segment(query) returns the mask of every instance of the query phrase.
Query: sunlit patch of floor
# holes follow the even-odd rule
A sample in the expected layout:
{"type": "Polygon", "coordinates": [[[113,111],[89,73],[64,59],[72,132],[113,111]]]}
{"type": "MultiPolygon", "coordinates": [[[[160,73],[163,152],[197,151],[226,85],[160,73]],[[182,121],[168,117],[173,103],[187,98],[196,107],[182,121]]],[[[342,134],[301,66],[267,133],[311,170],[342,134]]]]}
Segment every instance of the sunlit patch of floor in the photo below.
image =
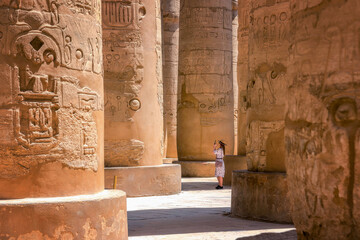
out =
{"type": "Polygon", "coordinates": [[[277,240],[296,240],[296,234],[293,225],[254,221],[231,217],[230,213],[231,199],[231,190],[229,186],[221,190],[216,190],[216,178],[182,178],[182,192],[176,195],[134,198],[128,198],[128,211],[129,239],[243,239],[247,240],[251,239],[260,240],[266,239],[277,240]]]}

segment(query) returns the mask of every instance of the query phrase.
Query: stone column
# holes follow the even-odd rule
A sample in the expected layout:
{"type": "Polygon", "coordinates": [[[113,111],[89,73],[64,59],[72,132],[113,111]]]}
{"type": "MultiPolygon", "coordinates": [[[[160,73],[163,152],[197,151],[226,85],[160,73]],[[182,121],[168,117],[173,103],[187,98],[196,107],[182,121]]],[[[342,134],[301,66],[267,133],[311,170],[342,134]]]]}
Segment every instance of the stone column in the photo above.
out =
{"type": "Polygon", "coordinates": [[[252,171],[272,171],[285,172],[284,122],[284,115],[288,78],[287,74],[289,39],[289,24],[290,16],[289,1],[282,1],[282,3],[266,4],[261,4],[256,1],[252,1],[250,10],[253,21],[250,26],[249,33],[249,68],[247,86],[247,137],[246,154],[248,158],[248,169],[252,171]]]}
{"type": "Polygon", "coordinates": [[[228,185],[231,186],[232,172],[234,170],[241,170],[246,169],[245,166],[247,161],[245,156],[238,156],[238,128],[239,122],[238,124],[239,112],[239,97],[238,99],[239,94],[238,73],[238,53],[239,43],[238,36],[239,22],[238,13],[239,9],[238,0],[232,0],[232,51],[233,59],[232,63],[233,73],[233,83],[234,105],[234,153],[227,153],[226,157],[224,157],[225,166],[225,170],[224,185],[228,185]]]}
{"type": "Polygon", "coordinates": [[[238,29],[239,25],[238,14],[238,0],[232,0],[232,59],[233,59],[232,63],[233,79],[234,109],[234,152],[232,153],[227,153],[237,155],[238,153],[238,101],[239,103],[238,94],[239,93],[238,86],[238,72],[237,68],[238,60],[238,29]]]}
{"type": "Polygon", "coordinates": [[[360,47],[359,43],[360,17],[359,13],[360,5],[359,1],[354,0],[344,1],[310,1],[292,1],[292,33],[291,64],[289,68],[291,83],[289,90],[289,100],[286,117],[286,138],[288,182],[292,208],[292,217],[298,233],[298,239],[360,239],[360,168],[359,164],[360,122],[360,47]]]}
{"type": "Polygon", "coordinates": [[[146,0],[119,1],[115,0],[102,0],[104,70],[105,92],[105,163],[106,167],[105,172],[105,184],[107,188],[113,188],[114,177],[118,176],[117,187],[127,192],[128,196],[156,195],[165,193],[167,194],[180,192],[180,170],[178,165],[162,165],[163,137],[163,101],[161,37],[161,22],[160,1],[146,0]],[[178,172],[179,177],[172,176],[178,172]]]}
{"type": "Polygon", "coordinates": [[[177,107],[178,75],[178,66],[179,22],[180,4],[180,0],[162,0],[162,5],[163,37],[164,66],[163,70],[164,94],[164,112],[165,124],[166,154],[166,158],[177,158],[177,145],[176,141],[177,125],[177,107]]]}
{"type": "Polygon", "coordinates": [[[246,109],[246,154],[248,161],[248,172],[237,173],[233,175],[233,191],[232,212],[236,215],[243,217],[260,218],[265,220],[290,221],[289,206],[286,195],[287,191],[286,183],[285,152],[284,139],[285,105],[287,98],[287,90],[288,74],[287,76],[289,40],[290,6],[289,1],[274,2],[261,2],[254,0],[250,2],[250,14],[252,21],[249,26],[248,53],[249,53],[247,83],[246,90],[246,109]],[[265,201],[268,205],[269,212],[258,211],[265,201]],[[246,206],[242,203],[250,200],[253,207],[246,206]],[[258,179],[258,184],[254,184],[254,178],[258,179]],[[255,175],[249,171],[260,172],[255,175]],[[272,190],[277,188],[276,195],[272,190]],[[265,180],[268,184],[260,184],[265,180]],[[283,202],[278,201],[280,195],[283,202]],[[246,197],[243,192],[247,192],[246,197]],[[263,189],[261,194],[258,192],[263,189]],[[237,191],[240,195],[235,194],[237,191]]]}
{"type": "Polygon", "coordinates": [[[226,0],[222,1],[214,0],[202,1],[182,0],[180,8],[179,75],[178,120],[178,132],[177,136],[179,160],[182,165],[182,176],[196,176],[201,175],[214,176],[214,157],[212,150],[214,139],[221,140],[227,143],[226,153],[233,153],[234,129],[232,74],[232,0],[226,0]],[[203,172],[202,168],[207,170],[203,172]]]}
{"type": "Polygon", "coordinates": [[[238,88],[238,112],[237,116],[238,122],[237,131],[238,129],[237,138],[238,142],[237,153],[239,155],[246,156],[246,120],[247,98],[247,91],[246,93],[248,78],[249,63],[248,52],[248,43],[249,33],[250,13],[249,15],[250,7],[250,0],[243,0],[238,3],[238,22],[238,61],[237,68],[238,76],[237,74],[238,88]]]}
{"type": "Polygon", "coordinates": [[[88,239],[90,235],[100,238],[127,239],[126,196],[122,191],[103,191],[104,186],[103,135],[104,113],[103,108],[102,43],[99,2],[92,2],[34,1],[1,1],[0,6],[0,84],[0,200],[0,215],[0,239],[88,239]]]}

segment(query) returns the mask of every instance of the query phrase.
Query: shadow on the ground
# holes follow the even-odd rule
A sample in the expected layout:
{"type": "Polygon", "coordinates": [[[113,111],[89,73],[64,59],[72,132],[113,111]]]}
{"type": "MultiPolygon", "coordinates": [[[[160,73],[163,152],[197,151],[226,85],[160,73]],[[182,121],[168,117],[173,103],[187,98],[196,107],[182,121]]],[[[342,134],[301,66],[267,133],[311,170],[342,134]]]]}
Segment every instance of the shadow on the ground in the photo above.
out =
{"type": "Polygon", "coordinates": [[[260,228],[259,222],[225,216],[230,210],[230,208],[226,207],[224,208],[185,208],[163,209],[128,211],[128,218],[129,236],[144,236],[157,235],[180,234],[192,233],[213,232],[236,231],[267,230],[265,229],[277,229],[292,228],[292,225],[282,225],[274,223],[265,223],[263,221],[260,228]]]}
{"type": "MultiPolygon", "coordinates": [[[[210,182],[182,182],[182,191],[191,191],[208,190],[215,190],[215,188],[218,184],[217,182],[213,182],[209,181],[210,182]]],[[[231,186],[224,186],[224,189],[231,189],[231,186]]]]}
{"type": "Polygon", "coordinates": [[[255,236],[238,238],[235,240],[295,240],[297,239],[297,235],[296,230],[290,230],[292,231],[288,231],[281,233],[263,233],[255,236]]]}

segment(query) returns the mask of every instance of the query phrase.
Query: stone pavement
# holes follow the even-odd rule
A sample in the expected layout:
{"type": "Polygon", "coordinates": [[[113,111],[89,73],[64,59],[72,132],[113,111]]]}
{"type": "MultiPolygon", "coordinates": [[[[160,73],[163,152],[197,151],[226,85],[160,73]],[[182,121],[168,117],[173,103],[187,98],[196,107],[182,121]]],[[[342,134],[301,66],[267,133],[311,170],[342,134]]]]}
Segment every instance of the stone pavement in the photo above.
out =
{"type": "Polygon", "coordinates": [[[226,187],[221,190],[215,190],[214,188],[217,184],[216,178],[182,178],[182,193],[175,195],[150,197],[128,198],[128,213],[129,239],[133,240],[138,239],[142,239],[146,240],[155,239],[171,240],[175,239],[184,240],[188,239],[205,240],[239,239],[250,240],[296,240],[296,233],[293,225],[254,221],[231,217],[230,213],[231,201],[231,187],[226,187]]]}

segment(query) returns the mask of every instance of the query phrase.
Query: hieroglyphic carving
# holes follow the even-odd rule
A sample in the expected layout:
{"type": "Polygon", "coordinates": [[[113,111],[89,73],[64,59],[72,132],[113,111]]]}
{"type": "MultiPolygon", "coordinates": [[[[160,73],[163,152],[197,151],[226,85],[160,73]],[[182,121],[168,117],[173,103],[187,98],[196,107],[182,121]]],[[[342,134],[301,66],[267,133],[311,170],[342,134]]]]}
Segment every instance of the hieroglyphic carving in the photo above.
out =
{"type": "Polygon", "coordinates": [[[103,1],[103,29],[104,39],[103,46],[106,96],[105,97],[105,115],[115,121],[123,122],[132,121],[132,117],[141,106],[141,102],[138,97],[141,89],[144,76],[143,69],[144,60],[142,38],[140,30],[140,24],[145,15],[146,11],[144,6],[139,0],[129,1],[124,1],[103,1]]]}
{"type": "Polygon", "coordinates": [[[232,3],[232,49],[233,47],[232,54],[232,63],[233,79],[233,83],[234,105],[234,155],[238,155],[238,116],[239,90],[238,85],[239,87],[238,80],[238,71],[237,67],[238,61],[238,30],[239,26],[238,11],[238,0],[233,0],[232,3]]]}
{"type": "Polygon", "coordinates": [[[261,105],[280,105],[285,103],[286,97],[285,93],[287,86],[286,73],[287,69],[284,65],[280,63],[275,62],[271,65],[264,63],[259,65],[255,70],[255,74],[254,79],[248,82],[247,90],[248,90],[246,103],[247,101],[248,107],[255,107],[261,105]]]}
{"type": "MultiPolygon", "coordinates": [[[[247,146],[248,168],[249,171],[262,171],[266,170],[267,166],[267,153],[269,145],[268,143],[269,135],[274,132],[278,132],[284,128],[284,121],[267,122],[261,121],[252,121],[249,126],[247,132],[247,146]]],[[[279,148],[281,146],[274,146],[275,148],[279,148]]]]}
{"type": "Polygon", "coordinates": [[[253,37],[256,41],[254,47],[262,49],[281,45],[281,42],[289,39],[289,30],[290,32],[289,26],[287,23],[289,20],[289,11],[281,11],[277,12],[271,11],[271,15],[262,15],[258,16],[254,14],[254,33],[253,31],[254,37],[253,37]]]}
{"type": "Polygon", "coordinates": [[[95,25],[89,21],[84,19],[74,22],[71,17],[63,16],[60,22],[51,20],[52,13],[19,10],[17,15],[4,9],[0,9],[0,15],[14,20],[5,25],[0,25],[0,32],[7,32],[10,34],[3,35],[0,39],[0,53],[15,55],[20,54],[30,60],[35,64],[39,65],[44,63],[48,64],[52,63],[70,68],[71,69],[84,70],[101,74],[102,62],[101,54],[102,50],[101,39],[101,33],[99,25],[95,25]],[[89,36],[89,38],[80,38],[77,36],[89,36]],[[94,26],[89,29],[82,26],[94,26]],[[16,25],[9,25],[11,23],[16,25]]]}
{"type": "Polygon", "coordinates": [[[247,105],[246,107],[247,96],[246,92],[248,79],[249,65],[249,51],[248,53],[249,45],[249,34],[250,14],[249,16],[250,8],[250,0],[245,0],[241,1],[238,1],[238,24],[239,22],[238,31],[238,56],[237,79],[239,92],[239,96],[238,129],[238,155],[246,155],[246,131],[247,127],[246,120],[246,113],[247,105]]]}
{"type": "Polygon", "coordinates": [[[97,21],[92,17],[99,14],[98,0],[84,2],[78,1],[33,1],[4,1],[0,3],[0,67],[3,75],[1,81],[6,90],[1,92],[6,96],[0,99],[4,119],[1,121],[0,128],[5,137],[1,137],[2,147],[7,145],[7,150],[0,153],[0,162],[2,166],[8,166],[5,161],[12,161],[18,165],[11,170],[5,167],[6,177],[12,177],[25,174],[32,166],[51,161],[59,161],[69,167],[78,168],[87,168],[97,172],[99,159],[97,145],[97,129],[94,112],[102,110],[102,97],[90,87],[84,86],[97,86],[86,79],[85,75],[97,81],[101,81],[102,61],[101,28],[97,21]],[[92,15],[92,16],[74,18],[70,11],[92,15]],[[83,11],[72,11],[71,4],[76,8],[88,9],[83,11]]]}
{"type": "Polygon", "coordinates": [[[255,139],[259,136],[252,130],[252,126],[260,121],[267,122],[271,127],[273,122],[274,130],[268,129],[264,136],[272,135],[275,138],[270,140],[279,144],[278,149],[282,149],[277,152],[278,156],[276,160],[278,163],[270,163],[274,158],[268,154],[272,152],[266,149],[267,145],[263,145],[264,149],[259,151],[258,147],[248,142],[246,149],[246,153],[249,157],[248,168],[255,171],[271,171],[270,169],[278,171],[285,171],[285,161],[283,139],[283,133],[277,125],[284,122],[284,112],[288,82],[287,71],[289,40],[290,6],[289,1],[274,1],[265,3],[264,1],[251,1],[249,15],[250,13],[251,21],[249,27],[249,37],[248,42],[249,60],[248,58],[249,69],[246,90],[246,95],[244,94],[241,99],[242,109],[247,111],[248,139],[255,139]]]}
{"type": "MultiPolygon", "coordinates": [[[[73,13],[89,14],[90,15],[96,16],[97,20],[98,18],[99,20],[100,14],[97,10],[101,4],[99,0],[64,0],[65,3],[73,13]]],[[[53,0],[54,4],[57,3],[53,0]]]]}
{"type": "Polygon", "coordinates": [[[233,97],[229,95],[224,95],[218,98],[211,94],[204,94],[200,95],[194,94],[198,99],[199,100],[198,104],[198,108],[200,113],[212,113],[220,111],[220,112],[228,110],[228,107],[231,103],[231,101],[233,97]]]}
{"type": "Polygon", "coordinates": [[[29,154],[44,153],[55,147],[57,143],[58,128],[57,124],[57,111],[60,107],[57,92],[58,79],[52,76],[41,74],[33,74],[27,65],[25,70],[14,69],[15,81],[19,82],[20,88],[18,101],[20,105],[18,109],[14,112],[15,134],[18,144],[30,151],[25,151],[25,154],[29,154]]]}
{"type": "Polygon", "coordinates": [[[232,1],[228,0],[220,2],[210,0],[199,3],[188,0],[181,0],[180,28],[179,59],[179,80],[178,87],[179,91],[178,102],[178,121],[184,121],[177,124],[182,134],[178,134],[178,144],[183,145],[177,149],[182,149],[179,157],[185,159],[194,158],[195,153],[193,149],[188,149],[182,146],[199,146],[196,159],[211,159],[212,157],[207,150],[205,153],[206,145],[210,150],[212,142],[208,138],[221,139],[226,139],[228,146],[229,152],[233,152],[234,119],[233,96],[233,67],[232,44],[232,1]],[[209,136],[205,134],[199,132],[209,132],[209,136]],[[185,121],[192,122],[191,126],[185,121]],[[196,125],[194,119],[198,119],[196,125]],[[188,144],[190,140],[193,144],[188,144]]]}
{"type": "Polygon", "coordinates": [[[289,68],[292,82],[289,88],[289,100],[286,116],[286,147],[288,171],[288,182],[292,203],[292,218],[297,229],[299,239],[356,239],[360,237],[359,191],[360,171],[358,166],[360,126],[359,116],[360,104],[359,94],[360,70],[360,53],[359,40],[360,20],[356,10],[360,7],[358,1],[329,2],[316,0],[302,1],[291,0],[293,18],[292,21],[292,46],[290,50],[291,64],[289,68]]]}
{"type": "Polygon", "coordinates": [[[231,31],[232,25],[232,17],[231,19],[232,13],[232,8],[229,9],[223,8],[193,7],[191,8],[184,8],[181,13],[183,18],[184,18],[184,23],[183,21],[184,26],[192,27],[196,27],[199,23],[202,24],[206,23],[207,26],[211,26],[222,27],[226,29],[230,29],[231,31]]]}

